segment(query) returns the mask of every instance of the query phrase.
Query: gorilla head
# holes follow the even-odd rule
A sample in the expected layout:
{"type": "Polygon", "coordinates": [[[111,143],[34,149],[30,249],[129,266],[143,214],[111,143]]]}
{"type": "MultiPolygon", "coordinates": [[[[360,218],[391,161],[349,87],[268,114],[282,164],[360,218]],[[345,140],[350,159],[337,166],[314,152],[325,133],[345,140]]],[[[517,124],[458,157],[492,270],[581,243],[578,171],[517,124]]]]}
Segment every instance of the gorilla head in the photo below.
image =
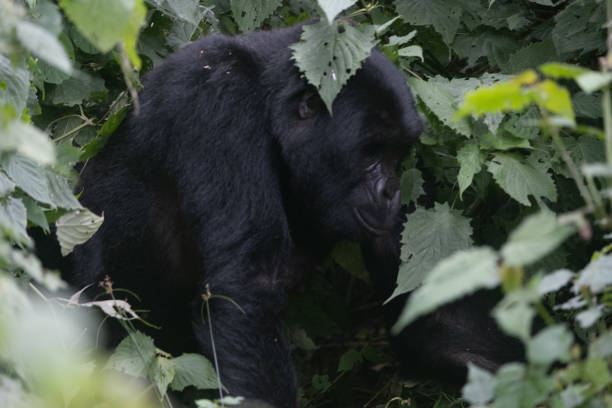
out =
{"type": "Polygon", "coordinates": [[[212,324],[221,380],[230,393],[270,402],[279,407],[296,406],[296,380],[279,318],[289,289],[305,256],[313,264],[338,239],[364,240],[390,231],[399,207],[399,186],[396,169],[401,158],[420,131],[421,125],[403,77],[376,49],[335,100],[331,117],[313,88],[309,86],[291,61],[289,46],[299,40],[301,26],[234,37],[216,35],[203,38],[177,52],[144,77],[140,113],[130,115],[100,155],[85,166],[81,181],[83,205],[105,216],[105,223],[92,239],[74,251],[74,267],[68,279],[81,287],[109,275],[118,287],[131,289],[143,298],[138,307],[151,310],[146,319],[163,326],[163,331],[153,333],[160,348],[173,352],[198,351],[211,358],[212,350],[209,328],[212,324]],[[246,312],[219,298],[211,301],[212,321],[201,320],[201,295],[208,286],[213,293],[231,298],[246,312]]]}

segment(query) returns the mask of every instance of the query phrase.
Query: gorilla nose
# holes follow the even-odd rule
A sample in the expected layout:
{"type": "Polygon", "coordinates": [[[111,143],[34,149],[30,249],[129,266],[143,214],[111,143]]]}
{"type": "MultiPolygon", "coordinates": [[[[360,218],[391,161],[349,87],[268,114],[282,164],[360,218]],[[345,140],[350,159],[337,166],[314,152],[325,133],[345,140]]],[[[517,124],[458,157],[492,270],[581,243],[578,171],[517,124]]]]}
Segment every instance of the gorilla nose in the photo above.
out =
{"type": "Polygon", "coordinates": [[[380,180],[377,186],[377,193],[379,197],[385,200],[394,200],[398,194],[400,186],[398,178],[392,177],[393,178],[388,178],[384,180],[380,180]]]}

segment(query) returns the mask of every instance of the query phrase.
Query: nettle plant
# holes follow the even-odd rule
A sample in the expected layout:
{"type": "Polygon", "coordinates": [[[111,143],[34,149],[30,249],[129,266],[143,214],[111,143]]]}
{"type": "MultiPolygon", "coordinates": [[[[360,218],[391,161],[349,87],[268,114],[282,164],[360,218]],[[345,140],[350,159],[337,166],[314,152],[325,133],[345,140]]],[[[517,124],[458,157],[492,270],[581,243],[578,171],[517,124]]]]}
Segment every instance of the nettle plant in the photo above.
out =
{"type": "MultiPolygon", "coordinates": [[[[605,234],[612,229],[612,194],[608,186],[612,177],[612,136],[609,86],[612,76],[606,72],[601,73],[559,63],[549,63],[539,67],[538,71],[527,70],[508,80],[467,92],[454,117],[458,123],[470,116],[488,119],[497,114],[502,127],[521,114],[530,118],[532,126],[541,128],[543,142],[551,141],[568,177],[572,178],[585,206],[558,215],[548,208],[542,197],[554,201],[556,193],[547,173],[554,163],[547,151],[535,150],[526,158],[511,152],[490,152],[483,140],[466,143],[458,153],[459,170],[458,183],[462,193],[485,164],[498,185],[516,201],[530,205],[528,197],[533,196],[541,210],[525,218],[511,233],[499,250],[486,246],[461,248],[418,277],[414,275],[410,253],[421,254],[427,243],[418,242],[412,237],[421,222],[437,226],[437,233],[471,234],[469,222],[457,212],[437,203],[433,210],[416,209],[422,217],[409,217],[403,234],[402,265],[395,295],[415,289],[393,329],[397,333],[413,321],[442,305],[479,290],[502,286],[505,296],[492,312],[501,329],[524,342],[527,354],[527,363],[512,363],[502,366],[497,373],[489,373],[473,365],[469,367],[468,383],[463,387],[463,397],[473,406],[551,406],[555,407],[608,406],[611,402],[609,391],[612,380],[610,365],[612,361],[612,331],[606,325],[612,298],[612,244],[593,253],[590,263],[577,272],[565,268],[552,270],[542,261],[576,232],[584,239],[592,239],[594,234],[605,234]],[[603,90],[605,131],[576,124],[570,93],[560,84],[560,80],[573,80],[587,94],[603,90]],[[605,142],[605,162],[576,163],[576,155],[567,145],[566,130],[594,136],[605,142]],[[560,312],[565,318],[557,321],[549,310],[560,312]],[[543,322],[543,328],[536,329],[535,318],[543,322]]],[[[529,148],[527,140],[506,135],[506,140],[495,141],[514,147],[529,148]]]]}

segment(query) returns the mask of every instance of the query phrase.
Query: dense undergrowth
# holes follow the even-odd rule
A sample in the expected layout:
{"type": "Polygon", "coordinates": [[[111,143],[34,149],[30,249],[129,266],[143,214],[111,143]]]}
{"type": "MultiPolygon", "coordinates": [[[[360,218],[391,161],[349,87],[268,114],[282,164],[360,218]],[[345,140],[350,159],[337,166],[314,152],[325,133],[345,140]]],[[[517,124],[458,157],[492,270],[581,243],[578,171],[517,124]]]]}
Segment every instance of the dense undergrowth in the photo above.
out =
{"type": "Polygon", "coordinates": [[[612,109],[610,97],[612,57],[607,41],[612,2],[589,0],[397,0],[393,1],[207,0],[0,0],[0,407],[178,406],[212,406],[218,385],[212,364],[199,355],[169,356],[138,330],[137,309],[122,302],[119,291],[107,280],[99,290],[116,293],[117,301],[85,302],[66,287],[57,274],[42,267],[28,232],[35,228],[48,232],[53,222],[64,254],[93,235],[104,218],[81,208],[72,191],[80,168],[101,149],[131,107],[136,110],[139,76],[156,66],[165,56],[199,36],[217,32],[232,34],[286,26],[320,16],[306,27],[303,41],[293,46],[295,63],[319,92],[331,112],[336,94],[375,43],[405,74],[428,125],[420,141],[403,165],[402,190],[404,204],[412,209],[402,236],[402,263],[394,296],[414,290],[395,330],[443,304],[481,288],[501,287],[506,296],[492,312],[501,328],[526,344],[527,362],[508,364],[492,374],[471,366],[468,382],[461,392],[399,378],[359,252],[351,242],[337,246],[325,269],[311,278],[293,299],[285,317],[300,377],[301,407],[413,407],[417,406],[570,407],[612,406],[612,331],[608,328],[612,296],[612,109]],[[110,358],[96,346],[99,335],[96,325],[84,320],[82,310],[96,307],[124,324],[127,336],[110,358]],[[349,30],[337,30],[329,25],[346,25],[348,17],[357,24],[349,30]],[[546,323],[539,330],[531,326],[536,315],[546,323]],[[318,41],[335,47],[316,47],[318,41]]]}

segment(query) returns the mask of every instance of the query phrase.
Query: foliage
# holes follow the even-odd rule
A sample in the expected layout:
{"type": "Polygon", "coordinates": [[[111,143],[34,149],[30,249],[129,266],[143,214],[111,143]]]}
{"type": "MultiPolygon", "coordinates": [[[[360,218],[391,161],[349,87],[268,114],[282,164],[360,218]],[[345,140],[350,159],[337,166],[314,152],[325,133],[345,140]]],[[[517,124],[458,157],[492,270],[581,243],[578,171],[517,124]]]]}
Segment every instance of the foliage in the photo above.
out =
{"type": "MultiPolygon", "coordinates": [[[[413,291],[396,329],[448,302],[480,289],[500,286],[505,295],[493,312],[500,327],[526,344],[527,362],[508,364],[493,374],[471,366],[462,399],[473,406],[551,406],[556,407],[609,406],[611,402],[612,333],[608,327],[612,297],[612,257],[610,253],[612,156],[611,59],[606,44],[606,4],[593,0],[556,1],[546,0],[380,0],[376,1],[240,0],[0,0],[0,407],[172,406],[166,390],[173,389],[193,406],[229,406],[238,400],[228,397],[215,401],[189,391],[219,388],[211,362],[191,353],[174,357],[154,347],[152,340],[135,329],[141,313],[122,300],[79,302],[77,294],[62,302],[55,291],[66,286],[56,273],[45,269],[36,255],[30,233],[37,228],[50,234],[53,223],[64,254],[95,233],[103,218],[81,207],[73,194],[79,170],[102,149],[130,109],[138,110],[139,76],[160,63],[165,56],[199,36],[217,32],[232,33],[282,27],[306,20],[301,40],[292,46],[295,64],[318,91],[331,114],[336,94],[358,69],[375,43],[406,75],[428,127],[402,169],[402,204],[414,206],[402,233],[402,263],[394,296],[413,291]],[[120,320],[128,335],[109,359],[96,353],[79,328],[92,324],[75,317],[93,306],[120,320]],[[141,379],[127,383],[116,371],[141,379]],[[145,379],[154,386],[143,390],[145,379]]],[[[326,269],[310,279],[308,292],[295,294],[285,319],[293,343],[301,381],[300,406],[449,406],[459,403],[454,396],[397,380],[394,361],[386,355],[378,312],[366,306],[373,300],[357,245],[343,243],[333,252],[326,269]]],[[[106,280],[101,290],[112,294],[121,291],[106,280]]]]}

